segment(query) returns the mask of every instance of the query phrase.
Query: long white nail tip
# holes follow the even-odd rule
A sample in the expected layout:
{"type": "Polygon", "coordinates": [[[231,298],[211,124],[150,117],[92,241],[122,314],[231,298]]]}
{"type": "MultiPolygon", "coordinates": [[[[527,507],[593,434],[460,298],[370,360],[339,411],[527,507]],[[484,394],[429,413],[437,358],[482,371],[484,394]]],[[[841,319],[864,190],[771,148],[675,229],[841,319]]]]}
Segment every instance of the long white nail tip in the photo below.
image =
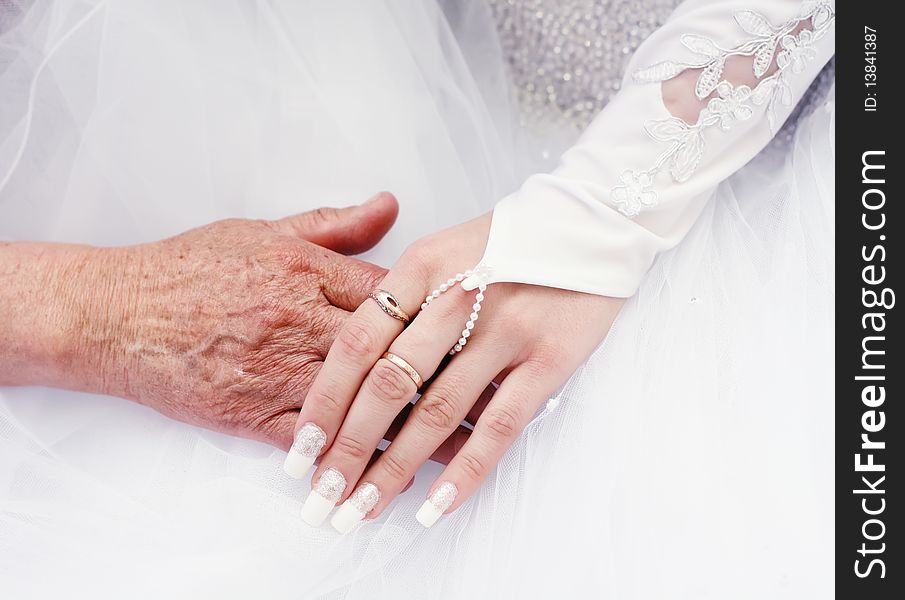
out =
{"type": "Polygon", "coordinates": [[[416,520],[425,527],[431,527],[444,513],[453,503],[458,493],[457,487],[453,484],[449,482],[444,482],[435,489],[428,499],[423,504],[416,515],[416,520]]]}
{"type": "Polygon", "coordinates": [[[329,467],[320,477],[311,492],[306,499],[301,511],[301,518],[308,524],[315,527],[321,525],[345,490],[347,484],[343,475],[337,470],[329,467]]]}
{"type": "Polygon", "coordinates": [[[343,503],[331,519],[331,524],[338,532],[343,534],[347,533],[371,511],[379,503],[380,495],[378,488],[373,483],[364,483],[354,492],[352,496],[343,503]]]}
{"type": "Polygon", "coordinates": [[[322,429],[315,424],[310,422],[304,424],[298,431],[284,463],[284,471],[293,478],[301,479],[307,474],[326,442],[326,435],[322,429]]]}

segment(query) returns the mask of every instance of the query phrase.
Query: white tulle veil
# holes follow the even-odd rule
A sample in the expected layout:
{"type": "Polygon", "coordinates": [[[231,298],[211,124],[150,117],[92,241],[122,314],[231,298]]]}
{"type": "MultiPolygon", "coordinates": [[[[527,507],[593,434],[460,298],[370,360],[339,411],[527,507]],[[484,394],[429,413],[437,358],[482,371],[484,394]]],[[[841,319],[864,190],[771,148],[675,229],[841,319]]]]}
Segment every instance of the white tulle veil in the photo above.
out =
{"type": "MultiPolygon", "coordinates": [[[[603,345],[537,417],[478,493],[458,511],[426,531],[412,519],[439,467],[431,464],[385,514],[345,537],[303,525],[297,514],[307,486],[283,476],[279,451],[176,423],[127,401],[45,389],[0,389],[0,575],[5,597],[342,598],[816,598],[831,595],[833,391],[828,375],[833,363],[833,97],[803,120],[791,144],[777,144],[722,186],[685,243],[661,257],[603,345]]],[[[323,205],[353,204],[384,188],[395,192],[402,204],[398,225],[369,259],[389,265],[410,241],[484,212],[573,132],[537,137],[519,129],[492,23],[480,1],[446,5],[401,0],[360,2],[93,0],[14,2],[0,2],[0,238],[57,240],[109,245],[149,241],[226,216],[275,217],[323,205]]]]}

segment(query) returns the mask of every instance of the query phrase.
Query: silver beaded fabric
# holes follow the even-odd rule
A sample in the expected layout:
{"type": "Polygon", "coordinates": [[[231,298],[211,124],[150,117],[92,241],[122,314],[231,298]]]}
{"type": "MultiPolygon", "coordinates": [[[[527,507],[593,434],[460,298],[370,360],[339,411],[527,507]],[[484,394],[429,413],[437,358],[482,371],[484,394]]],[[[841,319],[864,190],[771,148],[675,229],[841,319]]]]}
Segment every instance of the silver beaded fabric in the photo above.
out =
{"type": "Polygon", "coordinates": [[[619,90],[627,63],[638,46],[654,31],[661,26],[681,0],[488,0],[498,28],[502,49],[517,93],[523,120],[528,126],[543,123],[570,124],[582,130],[619,90]]]}

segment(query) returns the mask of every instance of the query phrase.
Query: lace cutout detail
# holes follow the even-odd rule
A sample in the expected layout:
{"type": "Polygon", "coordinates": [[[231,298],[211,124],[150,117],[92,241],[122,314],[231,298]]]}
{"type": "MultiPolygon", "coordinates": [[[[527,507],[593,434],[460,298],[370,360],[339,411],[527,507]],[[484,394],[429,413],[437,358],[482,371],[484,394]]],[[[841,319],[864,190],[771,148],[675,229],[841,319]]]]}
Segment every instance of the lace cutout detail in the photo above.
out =
{"type": "Polygon", "coordinates": [[[633,72],[633,80],[639,83],[656,83],[671,79],[687,69],[703,69],[695,85],[695,95],[702,100],[716,93],[702,110],[696,123],[692,125],[677,117],[647,121],[644,126],[646,133],[655,140],[669,144],[653,167],[645,171],[625,170],[620,177],[621,183],[611,189],[611,196],[619,211],[628,217],[635,217],[644,208],[657,204],[657,192],[653,189],[656,176],[666,171],[679,184],[693,175],[704,153],[703,132],[713,126],[728,131],[738,122],[750,119],[755,114],[755,107],[765,106],[771,133],[775,132],[777,102],[789,106],[792,102],[791,88],[787,81],[788,73],[800,74],[817,55],[812,45],[827,34],[835,19],[834,9],[826,0],[805,0],[798,16],[779,26],[773,26],[765,16],[753,10],[738,11],[734,16],[736,23],[751,37],[732,48],[724,48],[704,36],[689,34],[682,36],[681,44],[702,58],[696,63],[683,63],[667,60],[633,72]],[[760,83],[753,89],[746,85],[734,85],[722,77],[726,60],[733,56],[753,57],[753,73],[760,83]],[[795,32],[801,22],[811,20],[811,28],[795,32]],[[775,60],[777,68],[773,75],[763,78],[775,60]]]}

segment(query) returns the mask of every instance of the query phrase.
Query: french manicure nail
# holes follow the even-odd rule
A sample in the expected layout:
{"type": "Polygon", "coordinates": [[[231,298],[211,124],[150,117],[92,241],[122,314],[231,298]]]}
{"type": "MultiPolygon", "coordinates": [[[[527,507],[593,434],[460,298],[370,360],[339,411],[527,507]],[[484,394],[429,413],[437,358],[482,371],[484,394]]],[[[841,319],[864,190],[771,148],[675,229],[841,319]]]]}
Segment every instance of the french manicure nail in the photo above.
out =
{"type": "Polygon", "coordinates": [[[423,504],[416,515],[416,520],[425,527],[431,527],[444,513],[453,503],[458,493],[457,487],[452,482],[444,482],[435,489],[428,499],[423,504]]]}
{"type": "Polygon", "coordinates": [[[343,493],[347,485],[345,477],[337,470],[331,467],[322,473],[315,486],[309,494],[301,510],[301,517],[305,522],[314,527],[321,525],[343,493]]]}
{"type": "Polygon", "coordinates": [[[314,423],[309,422],[304,424],[297,432],[293,443],[284,462],[284,471],[293,478],[300,479],[306,475],[326,442],[326,436],[323,430],[314,423]]]}
{"type": "Polygon", "coordinates": [[[351,497],[343,503],[331,519],[331,525],[341,534],[347,533],[371,511],[379,503],[380,493],[375,484],[367,482],[358,487],[351,497]]]}

